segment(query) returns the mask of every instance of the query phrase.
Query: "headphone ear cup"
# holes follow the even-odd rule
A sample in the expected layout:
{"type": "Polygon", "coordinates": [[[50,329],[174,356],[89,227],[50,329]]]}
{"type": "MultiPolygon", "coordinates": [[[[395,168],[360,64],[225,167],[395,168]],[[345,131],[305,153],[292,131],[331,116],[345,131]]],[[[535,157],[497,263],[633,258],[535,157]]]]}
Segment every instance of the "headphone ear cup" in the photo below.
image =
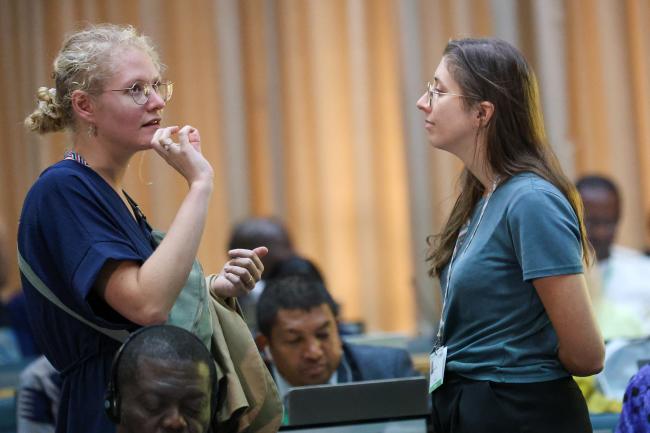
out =
{"type": "Polygon", "coordinates": [[[111,364],[110,377],[106,390],[104,401],[104,407],[108,418],[116,424],[119,424],[121,414],[120,405],[120,397],[118,387],[118,372],[122,355],[125,349],[135,337],[147,329],[151,328],[143,327],[131,333],[117,350],[114,356],[111,364]]]}
{"type": "Polygon", "coordinates": [[[125,347],[131,341],[133,337],[141,332],[141,329],[131,334],[115,354],[111,367],[111,375],[105,392],[104,405],[105,411],[109,419],[116,424],[120,424],[120,397],[118,387],[118,373],[121,357],[125,347]]]}

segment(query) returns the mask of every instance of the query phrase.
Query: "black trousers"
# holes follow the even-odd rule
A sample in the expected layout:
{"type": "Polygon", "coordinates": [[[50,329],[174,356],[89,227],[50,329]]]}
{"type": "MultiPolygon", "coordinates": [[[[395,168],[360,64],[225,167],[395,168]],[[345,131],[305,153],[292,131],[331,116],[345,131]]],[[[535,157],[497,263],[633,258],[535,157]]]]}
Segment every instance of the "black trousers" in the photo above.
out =
{"type": "Polygon", "coordinates": [[[525,383],[501,383],[486,381],[474,381],[449,372],[445,377],[443,385],[432,393],[432,418],[433,432],[440,433],[592,433],[592,429],[587,406],[580,390],[574,380],[570,377],[545,382],[525,383]]]}

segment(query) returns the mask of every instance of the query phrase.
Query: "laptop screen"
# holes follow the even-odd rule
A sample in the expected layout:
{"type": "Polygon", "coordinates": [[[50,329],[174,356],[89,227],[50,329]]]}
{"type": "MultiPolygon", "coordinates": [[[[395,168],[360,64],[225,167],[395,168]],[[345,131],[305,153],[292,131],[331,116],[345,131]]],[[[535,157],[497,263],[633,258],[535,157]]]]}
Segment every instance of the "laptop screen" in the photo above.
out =
{"type": "MultiPolygon", "coordinates": [[[[407,421],[405,426],[420,424],[414,418],[426,419],[430,412],[428,403],[427,380],[422,376],[396,379],[355,382],[331,385],[308,386],[289,389],[285,400],[289,426],[335,427],[344,423],[350,424],[366,422],[375,422],[385,424],[389,432],[391,423],[407,421]]],[[[366,431],[360,426],[360,432],[366,431]]],[[[371,431],[385,431],[375,429],[371,431]]]]}
{"type": "Polygon", "coordinates": [[[426,418],[420,416],[420,418],[375,422],[371,421],[351,423],[346,423],[338,425],[324,426],[300,426],[296,427],[286,426],[279,429],[282,431],[290,431],[293,433],[427,433],[427,429],[426,418]]]}

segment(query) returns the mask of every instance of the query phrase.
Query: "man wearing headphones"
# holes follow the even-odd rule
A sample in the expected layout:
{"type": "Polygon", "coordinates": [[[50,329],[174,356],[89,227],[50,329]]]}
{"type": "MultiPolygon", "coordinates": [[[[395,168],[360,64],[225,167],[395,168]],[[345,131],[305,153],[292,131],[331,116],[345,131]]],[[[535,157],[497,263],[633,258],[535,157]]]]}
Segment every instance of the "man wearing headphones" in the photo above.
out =
{"type": "Polygon", "coordinates": [[[212,417],[217,400],[217,381],[216,370],[211,354],[197,337],[184,329],[167,325],[156,325],[143,328],[131,334],[115,355],[105,401],[106,412],[110,419],[116,423],[118,433],[149,433],[170,431],[188,433],[204,433],[209,431],[212,417]]]}

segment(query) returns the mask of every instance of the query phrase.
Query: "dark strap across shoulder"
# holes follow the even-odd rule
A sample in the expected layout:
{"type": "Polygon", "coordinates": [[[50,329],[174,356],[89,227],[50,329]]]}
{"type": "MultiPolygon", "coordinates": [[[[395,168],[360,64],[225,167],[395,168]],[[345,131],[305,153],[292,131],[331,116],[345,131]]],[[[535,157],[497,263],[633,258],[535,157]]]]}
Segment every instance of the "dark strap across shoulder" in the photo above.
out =
{"type": "Polygon", "coordinates": [[[137,222],[143,231],[146,235],[150,243],[155,250],[159,242],[152,236],[153,229],[148,222],[146,217],[136,202],[130,197],[126,191],[122,190],[126,198],[134,213],[137,222]]]}

